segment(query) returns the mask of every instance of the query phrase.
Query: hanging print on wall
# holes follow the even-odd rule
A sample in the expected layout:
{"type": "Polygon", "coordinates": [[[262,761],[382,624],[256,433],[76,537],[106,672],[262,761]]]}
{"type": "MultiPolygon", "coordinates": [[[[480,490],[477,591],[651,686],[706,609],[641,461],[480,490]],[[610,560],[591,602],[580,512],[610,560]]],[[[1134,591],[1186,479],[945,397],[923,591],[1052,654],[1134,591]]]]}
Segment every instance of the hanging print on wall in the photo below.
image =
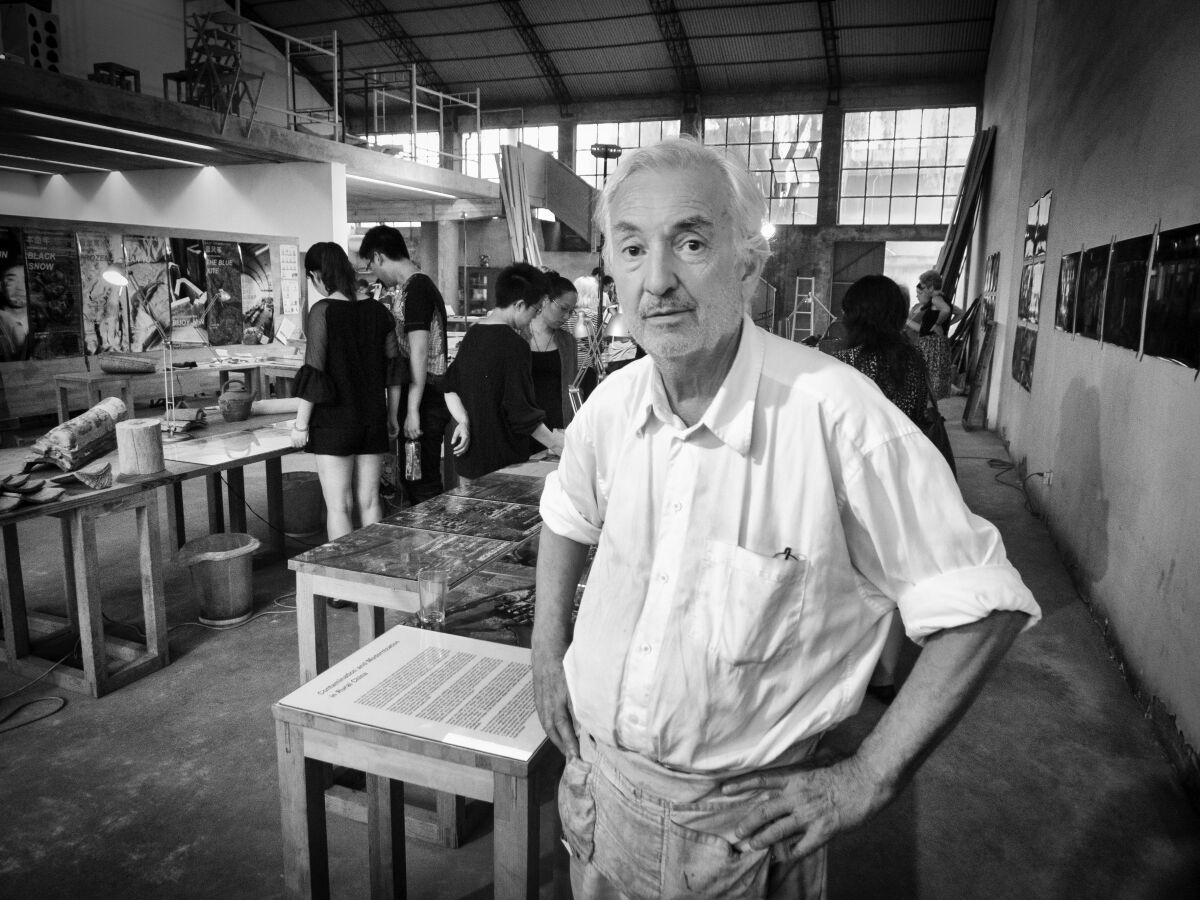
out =
{"type": "Polygon", "coordinates": [[[126,288],[131,318],[131,349],[136,352],[158,348],[170,334],[171,320],[168,280],[169,245],[166,237],[161,235],[125,235],[123,239],[125,258],[125,275],[130,280],[126,288]]]}
{"type": "Polygon", "coordinates": [[[0,361],[7,362],[27,359],[29,347],[28,295],[26,282],[25,263],[20,230],[16,228],[0,228],[0,361]]]}
{"type": "Polygon", "coordinates": [[[1056,307],[1055,328],[1072,334],[1075,330],[1076,297],[1079,267],[1082,251],[1065,255],[1061,258],[1056,307]]]}
{"type": "Polygon", "coordinates": [[[1018,303],[1018,318],[1036,325],[1039,317],[1044,261],[1039,261],[1026,264],[1023,268],[1018,303]]]}
{"type": "Polygon", "coordinates": [[[1015,333],[1012,363],[1012,376],[1026,391],[1031,391],[1032,378],[1036,351],[1037,331],[1024,325],[1018,325],[1015,333]]]}
{"type": "Polygon", "coordinates": [[[131,335],[126,291],[104,280],[102,272],[115,265],[123,269],[123,250],[119,236],[110,232],[80,232],[75,235],[78,247],[85,354],[91,356],[107,352],[129,352],[131,335]]]}
{"type": "Polygon", "coordinates": [[[1145,324],[1144,353],[1164,358],[1192,368],[1200,368],[1200,224],[1160,232],[1151,274],[1145,324]]]}
{"type": "Polygon", "coordinates": [[[1110,251],[1110,243],[1083,251],[1081,259],[1076,308],[1076,333],[1083,337],[1099,340],[1110,251]]]}
{"type": "Polygon", "coordinates": [[[172,261],[169,267],[172,299],[171,310],[172,328],[194,327],[203,329],[204,315],[208,296],[207,292],[206,269],[202,241],[197,238],[185,238],[173,237],[169,239],[172,261]]]}
{"type": "Polygon", "coordinates": [[[1033,241],[1033,256],[1043,256],[1047,253],[1048,229],[1052,192],[1048,190],[1034,206],[1035,210],[1035,223],[1033,241]]]}
{"type": "Polygon", "coordinates": [[[242,343],[249,344],[269,343],[274,336],[274,292],[272,287],[270,246],[265,243],[241,243],[240,247],[242,266],[241,287],[242,291],[243,329],[242,343]]]}
{"type": "Polygon", "coordinates": [[[210,343],[215,346],[241,344],[243,336],[243,322],[241,276],[241,259],[238,244],[234,242],[205,240],[203,244],[206,263],[206,277],[210,299],[207,322],[210,343]]]}
{"type": "Polygon", "coordinates": [[[1139,349],[1142,325],[1143,303],[1153,240],[1152,234],[1116,242],[1113,248],[1103,321],[1103,341],[1135,351],[1139,349]]]}
{"type": "Polygon", "coordinates": [[[28,227],[25,231],[25,256],[30,334],[29,358],[34,359],[50,359],[82,355],[83,339],[81,311],[81,293],[78,252],[73,232],[28,227]]]}

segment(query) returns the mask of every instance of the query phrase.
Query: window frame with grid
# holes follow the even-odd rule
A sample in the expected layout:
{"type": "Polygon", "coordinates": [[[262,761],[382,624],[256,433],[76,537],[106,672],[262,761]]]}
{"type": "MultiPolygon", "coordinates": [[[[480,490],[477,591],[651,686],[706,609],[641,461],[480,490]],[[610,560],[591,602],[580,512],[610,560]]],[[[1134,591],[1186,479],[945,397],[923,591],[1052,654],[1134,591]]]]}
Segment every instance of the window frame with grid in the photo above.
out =
{"type": "Polygon", "coordinates": [[[769,222],[774,225],[816,225],[819,193],[822,113],[779,113],[765,115],[708,117],[704,118],[704,144],[724,152],[746,168],[755,179],[769,203],[769,222]]]}
{"type": "MultiPolygon", "coordinates": [[[[591,147],[596,143],[618,145],[626,152],[679,136],[681,122],[677,119],[646,119],[621,122],[580,123],[575,126],[575,173],[593,187],[600,190],[603,186],[605,160],[592,156],[591,147]]],[[[611,177],[620,165],[621,157],[607,160],[607,174],[611,177]]]]}
{"type": "Polygon", "coordinates": [[[557,159],[558,153],[558,124],[531,125],[482,129],[481,152],[479,156],[479,174],[475,173],[476,155],[474,144],[479,134],[474,130],[463,132],[460,137],[464,174],[499,183],[499,164],[498,160],[501,145],[515,145],[519,142],[536,147],[557,159]]]}
{"type": "Polygon", "coordinates": [[[971,106],[900,109],[844,112],[838,199],[837,225],[949,225],[976,131],[978,108],[971,106]]]}

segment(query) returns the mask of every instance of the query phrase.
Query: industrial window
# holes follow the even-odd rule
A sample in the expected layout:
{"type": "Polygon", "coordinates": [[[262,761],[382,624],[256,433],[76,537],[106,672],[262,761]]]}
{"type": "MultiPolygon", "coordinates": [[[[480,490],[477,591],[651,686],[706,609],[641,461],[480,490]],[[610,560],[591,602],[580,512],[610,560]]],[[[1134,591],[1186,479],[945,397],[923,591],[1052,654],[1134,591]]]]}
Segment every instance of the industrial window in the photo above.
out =
{"type": "Polygon", "coordinates": [[[876,224],[949,224],[975,131],[976,109],[969,107],[854,112],[845,114],[838,223],[843,225],[876,224]]]}
{"type": "MultiPolygon", "coordinates": [[[[619,145],[626,152],[641,147],[658,143],[663,140],[680,136],[679,120],[648,120],[629,122],[589,123],[576,126],[575,173],[597,189],[603,187],[606,160],[592,156],[591,147],[595,144],[619,145]]],[[[620,164],[620,158],[607,160],[607,173],[611,176],[620,164]]]]}
{"type": "Polygon", "coordinates": [[[462,135],[463,161],[463,173],[499,183],[499,157],[501,145],[514,145],[522,143],[535,147],[557,158],[558,146],[558,125],[553,125],[482,129],[482,141],[478,167],[476,161],[478,138],[476,132],[467,132],[462,135]]]}
{"type": "Polygon", "coordinates": [[[440,139],[437,131],[417,132],[416,148],[414,153],[412,134],[408,132],[374,134],[367,137],[368,143],[377,146],[394,148],[398,157],[415,161],[422,164],[435,167],[440,167],[440,139]]]}
{"type": "Polygon", "coordinates": [[[769,221],[773,224],[816,224],[822,118],[820,114],[780,114],[776,115],[709,118],[704,120],[704,144],[721,150],[747,168],[757,181],[769,204],[769,221]]]}

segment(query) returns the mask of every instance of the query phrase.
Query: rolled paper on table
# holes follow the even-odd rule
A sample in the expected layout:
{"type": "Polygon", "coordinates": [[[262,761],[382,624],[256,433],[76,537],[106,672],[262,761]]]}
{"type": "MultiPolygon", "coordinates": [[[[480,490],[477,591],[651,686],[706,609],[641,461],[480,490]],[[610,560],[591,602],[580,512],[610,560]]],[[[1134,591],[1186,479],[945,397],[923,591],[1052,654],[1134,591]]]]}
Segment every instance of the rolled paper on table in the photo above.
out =
{"type": "Polygon", "coordinates": [[[160,422],[156,419],[133,419],[117,423],[116,434],[118,454],[118,466],[122,477],[154,474],[165,469],[160,422]]]}
{"type": "Polygon", "coordinates": [[[266,415],[286,413],[295,413],[298,409],[298,398],[277,398],[279,399],[256,400],[251,403],[251,415],[266,415]]]}

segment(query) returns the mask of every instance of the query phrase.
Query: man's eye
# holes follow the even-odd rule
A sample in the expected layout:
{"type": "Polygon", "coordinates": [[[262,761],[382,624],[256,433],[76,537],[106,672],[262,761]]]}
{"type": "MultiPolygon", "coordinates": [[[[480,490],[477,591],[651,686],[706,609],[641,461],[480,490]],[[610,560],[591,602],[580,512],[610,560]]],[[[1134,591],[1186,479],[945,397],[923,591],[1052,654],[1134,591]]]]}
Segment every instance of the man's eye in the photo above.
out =
{"type": "Polygon", "coordinates": [[[684,252],[695,254],[701,252],[705,246],[704,242],[695,238],[683,241],[680,246],[684,252]]]}
{"type": "Polygon", "coordinates": [[[634,245],[631,245],[621,248],[621,254],[628,258],[635,258],[642,255],[643,250],[640,246],[634,245]]]}

